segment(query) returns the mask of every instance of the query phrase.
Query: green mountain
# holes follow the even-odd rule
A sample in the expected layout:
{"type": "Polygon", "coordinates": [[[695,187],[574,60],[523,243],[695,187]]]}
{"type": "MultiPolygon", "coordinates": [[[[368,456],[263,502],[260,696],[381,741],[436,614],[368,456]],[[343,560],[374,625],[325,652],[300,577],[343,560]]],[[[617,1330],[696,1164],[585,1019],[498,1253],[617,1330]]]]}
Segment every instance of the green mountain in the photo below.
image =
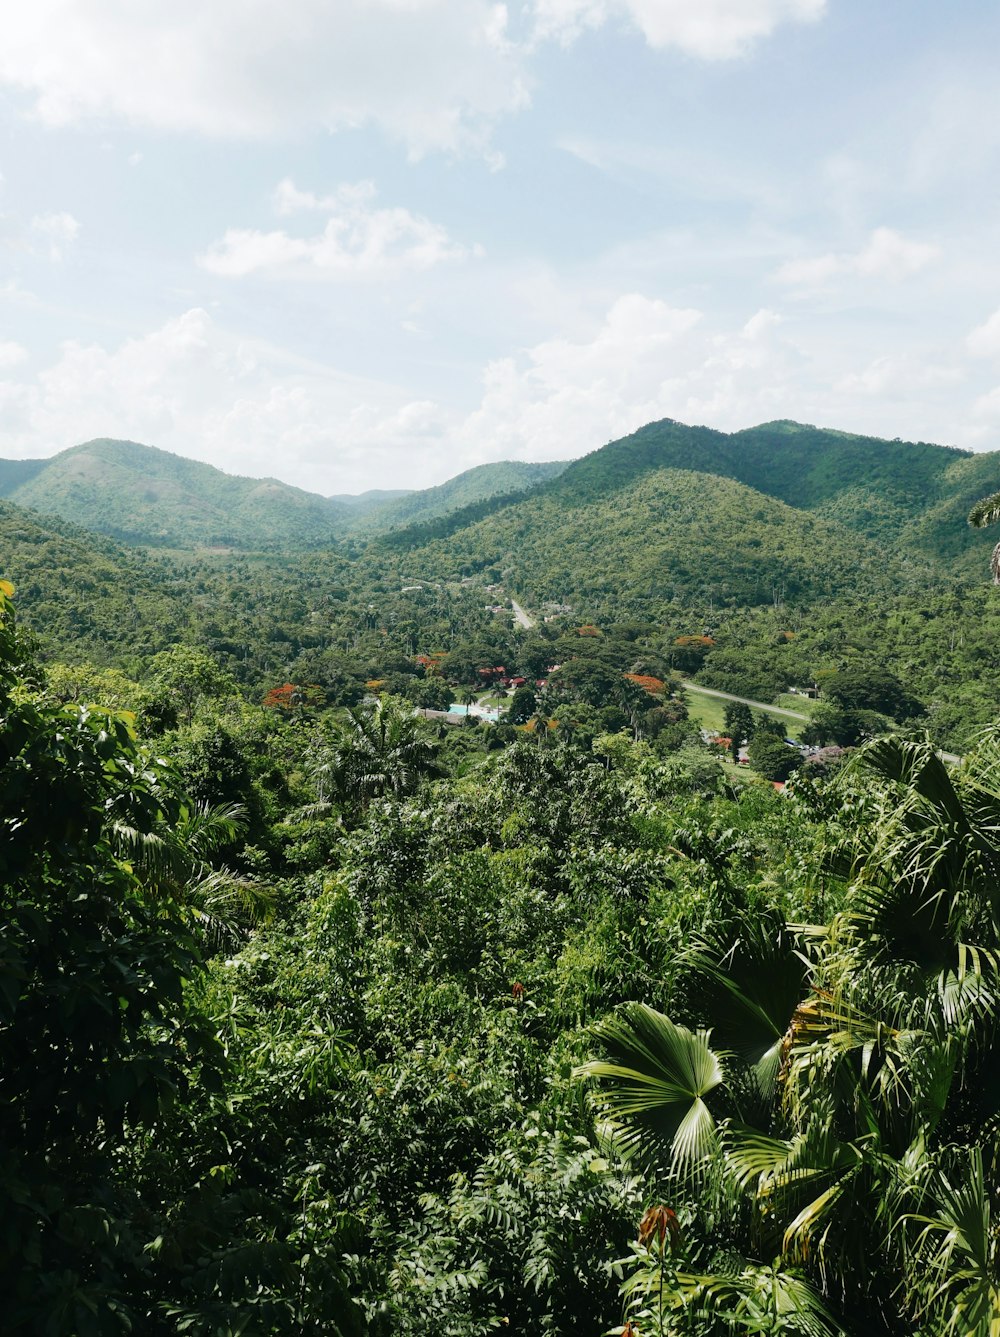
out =
{"type": "Polygon", "coordinates": [[[431,521],[482,502],[531,490],[560,475],[567,467],[567,462],[533,463],[503,461],[474,467],[437,486],[403,495],[368,512],[363,526],[366,530],[379,531],[431,521]]]}
{"type": "Polygon", "coordinates": [[[972,574],[995,539],[967,527],[965,520],[973,501],[1000,485],[1000,452],[978,454],[935,444],[880,439],[781,420],[730,434],[666,419],[649,425],[572,463],[560,481],[572,496],[604,497],[641,475],[665,468],[680,468],[732,479],[791,505],[835,521],[870,538],[931,561],[962,559],[961,567],[972,574]]]}
{"type": "Polygon", "coordinates": [[[43,460],[0,460],[0,497],[134,544],[179,547],[223,547],[241,550],[288,549],[329,546],[353,531],[372,533],[439,516],[464,506],[538,485],[562,471],[564,464],[523,464],[508,462],[478,466],[441,485],[421,491],[374,490],[355,496],[324,497],[275,480],[231,476],[209,465],[134,442],[101,439],[82,444],[43,460]]]}
{"type": "Polygon", "coordinates": [[[443,537],[428,537],[426,525],[384,537],[383,544],[399,549],[411,535],[414,567],[443,576],[482,573],[505,583],[535,605],[548,601],[584,606],[589,610],[646,606],[678,600],[682,602],[755,605],[779,599],[801,601],[890,586],[904,579],[902,567],[878,542],[864,538],[838,522],[797,509],[731,479],[678,468],[650,469],[603,490],[582,487],[570,468],[560,479],[443,537]]]}
{"type": "Polygon", "coordinates": [[[595,606],[595,600],[714,599],[717,603],[758,604],[780,596],[802,600],[983,576],[995,535],[969,529],[965,519],[973,502],[1000,484],[1000,454],[977,454],[931,444],[888,441],[781,421],[730,434],[664,419],[578,459],[529,495],[451,513],[447,518],[397,531],[380,540],[398,550],[417,550],[422,569],[471,573],[484,569],[530,598],[595,606]]]}
{"type": "Polygon", "coordinates": [[[328,499],[332,502],[350,508],[351,518],[365,516],[394,501],[412,495],[413,489],[372,489],[360,494],[335,494],[328,499]]]}
{"type": "Polygon", "coordinates": [[[133,442],[100,439],[74,447],[42,461],[3,461],[0,470],[0,494],[19,504],[53,514],[127,542],[179,546],[269,547],[278,544],[312,545],[330,542],[350,508],[272,479],[253,479],[228,475],[211,466],[133,442]]]}

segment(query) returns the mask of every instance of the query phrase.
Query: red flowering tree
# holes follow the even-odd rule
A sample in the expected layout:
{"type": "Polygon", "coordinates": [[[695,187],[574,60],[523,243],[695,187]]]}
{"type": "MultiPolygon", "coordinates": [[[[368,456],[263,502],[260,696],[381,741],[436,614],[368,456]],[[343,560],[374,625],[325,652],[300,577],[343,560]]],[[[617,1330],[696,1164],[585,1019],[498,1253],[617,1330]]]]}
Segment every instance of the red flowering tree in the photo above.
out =
{"type": "Polygon", "coordinates": [[[287,714],[299,714],[306,708],[316,709],[325,704],[325,693],[322,688],[315,684],[305,685],[286,682],[280,686],[272,688],[265,694],[262,704],[266,707],[277,709],[287,714]]]}

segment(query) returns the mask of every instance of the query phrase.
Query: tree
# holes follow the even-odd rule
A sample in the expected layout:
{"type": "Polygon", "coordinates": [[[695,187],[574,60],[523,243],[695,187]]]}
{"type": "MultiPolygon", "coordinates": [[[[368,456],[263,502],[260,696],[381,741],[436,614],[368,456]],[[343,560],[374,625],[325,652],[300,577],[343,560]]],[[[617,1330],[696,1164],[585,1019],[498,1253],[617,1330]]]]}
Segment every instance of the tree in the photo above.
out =
{"type": "Polygon", "coordinates": [[[748,748],[748,758],[752,767],[765,778],[772,781],[785,782],[802,763],[802,757],[798,750],[786,744],[783,740],[768,733],[756,733],[748,748]]]}
{"type": "Polygon", "coordinates": [[[373,704],[348,711],[349,721],[348,729],[335,748],[331,767],[339,792],[345,799],[365,805],[372,799],[388,795],[402,796],[413,792],[424,777],[439,773],[440,769],[436,760],[436,746],[420,733],[415,716],[390,699],[384,698],[373,704]]]}
{"type": "MultiPolygon", "coordinates": [[[[979,500],[972,508],[968,516],[969,525],[976,528],[984,528],[997,522],[1000,518],[1000,492],[986,496],[979,500]]],[[[1000,542],[993,549],[990,561],[990,566],[994,584],[1000,584],[1000,542]]]]}
{"type": "Polygon", "coordinates": [[[925,713],[923,704],[908,692],[900,681],[891,673],[875,669],[843,670],[828,677],[824,684],[824,695],[831,702],[845,709],[873,711],[901,722],[925,713]]]}
{"type": "Polygon", "coordinates": [[[597,660],[580,657],[569,661],[550,677],[550,687],[563,693],[572,700],[599,707],[609,702],[622,680],[620,671],[597,660]]]}
{"type": "Polygon", "coordinates": [[[606,1056],[581,1070],[599,1083],[598,1100],[622,1149],[663,1166],[661,1191],[684,1228],[667,1256],[642,1247],[626,1291],[635,1310],[644,1305],[650,1334],[666,1334],[649,1303],[658,1298],[661,1315],[717,1316],[723,1330],[813,1333],[919,1331],[993,1337],[1000,1322],[1000,1241],[992,1224],[1000,1198],[1000,1171],[994,1151],[1000,1120],[1000,1090],[990,1076],[1000,1020],[1000,916],[996,893],[1000,871],[999,749],[991,739],[956,781],[930,747],[886,737],[866,746],[843,782],[865,816],[841,853],[851,879],[846,905],[824,932],[801,939],[777,912],[737,911],[703,932],[686,955],[684,994],[711,1031],[677,1024],[652,1008],[633,1003],[596,1028],[606,1056]],[[753,1329],[737,1318],[754,1295],[768,1321],[753,1329]],[[712,1239],[726,1239],[712,1272],[703,1265],[712,1239]]]}
{"type": "Polygon", "coordinates": [[[515,725],[527,723],[535,712],[537,701],[535,692],[528,685],[523,685],[515,690],[511,698],[507,712],[507,718],[510,723],[515,725]]]}
{"type": "Polygon", "coordinates": [[[808,722],[800,731],[801,740],[808,745],[822,745],[832,743],[842,747],[853,747],[863,741],[891,731],[894,723],[886,716],[870,710],[840,708],[830,704],[824,703],[817,706],[808,722]]]}
{"type": "Polygon", "coordinates": [[[752,710],[746,705],[739,702],[728,702],[725,708],[724,719],[724,727],[731,740],[731,753],[734,761],[738,761],[740,746],[753,740],[755,725],[752,710]]]}
{"type": "Polygon", "coordinates": [[[182,708],[187,724],[192,722],[196,705],[201,698],[235,693],[235,683],[208,654],[187,645],[177,644],[153,657],[151,668],[154,683],[163,687],[182,708]]]}
{"type": "Polygon", "coordinates": [[[150,1205],[138,1202],[123,1165],[124,1147],[138,1131],[157,1128],[173,1098],[195,1083],[218,1084],[218,1056],[206,1029],[185,999],[184,982],[198,969],[199,953],[178,899],[162,881],[153,890],[135,860],[124,857],[123,832],[133,832],[136,841],[180,820],[185,805],[174,772],[140,748],[128,717],[32,697],[19,688],[20,655],[8,585],[0,586],[0,1136],[0,1281],[4,1294],[5,1322],[12,1331],[101,1333],[142,1327],[146,1314],[150,1205]]]}

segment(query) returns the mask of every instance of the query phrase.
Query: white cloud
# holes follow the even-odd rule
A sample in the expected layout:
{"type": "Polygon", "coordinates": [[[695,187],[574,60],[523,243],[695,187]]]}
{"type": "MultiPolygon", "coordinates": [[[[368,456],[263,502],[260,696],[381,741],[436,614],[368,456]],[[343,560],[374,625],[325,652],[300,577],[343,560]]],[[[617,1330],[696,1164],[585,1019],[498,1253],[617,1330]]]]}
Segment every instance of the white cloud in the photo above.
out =
{"type": "Polygon", "coordinates": [[[527,104],[531,57],[544,40],[572,41],[582,30],[624,21],[656,49],[675,48],[705,60],[737,57],[784,22],[816,20],[824,13],[827,0],[538,0],[513,8],[520,33],[512,34],[507,5],[490,0],[290,0],[175,0],[170,4],[129,4],[116,0],[33,0],[32,4],[9,7],[0,48],[0,83],[27,93],[37,117],[57,127],[85,120],[117,119],[167,130],[227,137],[270,137],[318,127],[336,131],[375,122],[417,156],[433,149],[479,151],[496,167],[503,160],[487,148],[492,125],[527,104]]]}
{"type": "Polygon", "coordinates": [[[828,253],[820,256],[789,261],[778,269],[774,276],[779,282],[801,288],[823,287],[838,276],[852,276],[899,281],[915,273],[940,256],[940,248],[934,245],[907,239],[893,229],[881,226],[872,232],[866,245],[857,252],[828,253]]]}
{"type": "Polygon", "coordinates": [[[78,222],[70,213],[64,211],[34,216],[31,221],[31,233],[45,249],[50,259],[54,261],[61,260],[66,250],[75,240],[79,232],[80,226],[78,222]]]}
{"type": "Polygon", "coordinates": [[[384,208],[374,207],[375,187],[370,181],[341,186],[334,195],[322,197],[298,190],[289,179],[278,185],[274,196],[277,213],[284,215],[300,212],[326,212],[326,224],[321,234],[300,238],[280,229],[268,232],[231,228],[198,261],[208,271],[228,277],[242,277],[254,273],[274,275],[317,275],[333,279],[391,277],[402,272],[427,269],[444,262],[461,260],[478,253],[452,241],[444,228],[402,207],[384,208]]]}
{"type": "Polygon", "coordinates": [[[21,345],[13,341],[0,341],[0,371],[6,368],[11,368],[18,365],[27,359],[27,350],[21,345]]]}
{"type": "Polygon", "coordinates": [[[111,347],[73,342],[65,344],[56,360],[32,379],[0,379],[0,431],[6,456],[38,456],[102,435],[132,439],[207,461],[231,473],[278,477],[307,489],[327,493],[364,489],[380,478],[450,473],[444,454],[436,459],[435,449],[445,450],[445,412],[387,384],[345,374],[333,368],[293,358],[269,345],[236,337],[219,326],[205,310],[195,307],[148,334],[111,347]]]}
{"type": "Polygon", "coordinates": [[[673,47],[702,59],[731,59],[744,54],[755,40],[767,36],[783,21],[814,21],[824,14],[827,0],[654,0],[536,0],[536,21],[538,37],[553,37],[568,43],[585,29],[598,27],[609,21],[624,20],[640,30],[651,47],[661,49],[673,47]]]}
{"type": "Polygon", "coordinates": [[[647,421],[676,410],[677,399],[673,378],[676,359],[684,360],[685,339],[702,319],[699,310],[671,308],[667,303],[631,293],[616,300],[589,341],[547,340],[530,349],[520,358],[500,358],[485,369],[483,402],[457,432],[462,443],[474,443],[482,458],[511,457],[549,459],[582,453],[612,436],[622,435],[647,421]]]}
{"type": "Polygon", "coordinates": [[[842,377],[834,385],[834,392],[850,397],[868,397],[885,401],[911,402],[916,398],[926,399],[928,393],[953,387],[964,378],[960,367],[941,364],[908,354],[878,356],[865,366],[842,377]]]}
{"type": "Polygon", "coordinates": [[[994,358],[1000,355],[1000,308],[981,325],[972,330],[966,338],[965,342],[967,350],[973,357],[994,358]]]}
{"type": "Polygon", "coordinates": [[[124,4],[117,0],[37,0],[11,8],[5,17],[0,54],[0,82],[31,94],[36,114],[49,125],[68,125],[84,119],[118,118],[163,129],[228,137],[268,137],[320,126],[334,131],[375,121],[417,155],[435,147],[451,150],[482,146],[494,120],[523,106],[527,97],[522,60],[506,36],[504,7],[485,0],[216,0],[174,0],[169,4],[124,4]]]}
{"type": "Polygon", "coordinates": [[[0,433],[7,456],[36,456],[97,436],[128,437],[209,462],[234,474],[271,475],[325,494],[363,490],[391,477],[397,486],[428,486],[475,464],[505,458],[544,460],[575,457],[661,417],[730,430],[783,417],[861,432],[972,444],[992,444],[1000,415],[1000,393],[948,360],[948,349],[900,348],[889,357],[832,329],[823,338],[795,316],[765,308],[735,322],[635,292],[616,298],[601,314],[566,319],[574,334],[555,336],[486,364],[477,403],[427,395],[290,355],[267,343],[237,337],[198,307],[116,347],[68,342],[53,363],[35,375],[17,367],[21,354],[12,348],[0,384],[0,433]]]}

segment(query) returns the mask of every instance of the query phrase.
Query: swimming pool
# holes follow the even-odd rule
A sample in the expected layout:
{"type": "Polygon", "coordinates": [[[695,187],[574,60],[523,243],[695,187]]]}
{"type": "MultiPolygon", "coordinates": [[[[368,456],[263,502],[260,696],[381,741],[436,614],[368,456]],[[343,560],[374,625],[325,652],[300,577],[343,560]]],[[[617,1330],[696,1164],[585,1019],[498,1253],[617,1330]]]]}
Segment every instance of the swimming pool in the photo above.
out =
{"type": "Polygon", "coordinates": [[[495,722],[499,719],[501,711],[494,707],[482,706],[477,704],[470,706],[453,702],[448,708],[448,714],[464,716],[470,715],[488,720],[490,722],[495,722]]]}

